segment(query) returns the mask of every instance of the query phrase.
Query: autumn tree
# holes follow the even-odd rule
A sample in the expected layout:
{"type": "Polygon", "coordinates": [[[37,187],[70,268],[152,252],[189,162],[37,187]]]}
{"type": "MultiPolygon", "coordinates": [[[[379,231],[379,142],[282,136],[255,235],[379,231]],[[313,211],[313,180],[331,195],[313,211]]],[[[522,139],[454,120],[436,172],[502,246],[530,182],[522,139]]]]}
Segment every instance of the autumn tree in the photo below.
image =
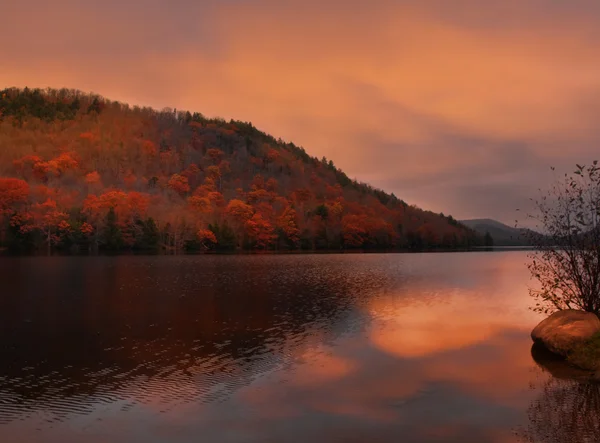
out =
{"type": "Polygon", "coordinates": [[[173,174],[169,180],[168,185],[171,189],[180,195],[184,195],[190,191],[190,188],[188,178],[182,175],[178,174],[173,174]]]}
{"type": "Polygon", "coordinates": [[[256,213],[250,219],[246,221],[245,226],[246,231],[249,243],[254,246],[260,249],[268,249],[276,237],[274,234],[274,229],[268,220],[265,220],[260,214],[256,213]]]}
{"type": "Polygon", "coordinates": [[[355,248],[362,247],[367,236],[367,230],[365,224],[365,217],[352,214],[348,214],[342,220],[342,235],[345,248],[346,247],[355,248]]]}
{"type": "Polygon", "coordinates": [[[4,216],[9,214],[19,207],[18,206],[26,202],[29,195],[29,184],[22,180],[14,178],[4,178],[0,177],[0,216],[4,216]]]}
{"type": "Polygon", "coordinates": [[[213,240],[208,234],[198,236],[200,228],[212,232],[216,239],[215,249],[244,248],[271,248],[277,239],[277,246],[314,248],[365,247],[391,247],[410,244],[423,246],[433,239],[443,245],[471,243],[474,234],[454,220],[407,204],[393,195],[351,179],[328,160],[312,157],[302,148],[262,132],[250,123],[206,118],[199,113],[134,107],[75,91],[68,92],[10,88],[0,91],[0,120],[3,151],[0,155],[0,172],[13,180],[21,180],[16,190],[1,191],[12,186],[6,179],[0,185],[0,239],[5,247],[29,243],[37,248],[81,246],[93,248],[143,249],[160,247],[169,252],[184,252],[190,247],[204,250],[213,240]],[[34,216],[49,199],[56,202],[57,211],[67,213],[69,217],[50,229],[50,243],[34,222],[34,216]]]}
{"type": "Polygon", "coordinates": [[[278,219],[277,227],[280,232],[283,239],[287,242],[289,246],[293,248],[297,247],[300,239],[300,231],[297,225],[297,216],[296,212],[292,206],[287,206],[282,214],[278,219]]]}
{"type": "Polygon", "coordinates": [[[56,201],[49,199],[44,202],[33,205],[32,210],[32,220],[33,224],[32,228],[40,231],[46,243],[48,253],[50,253],[52,247],[56,245],[61,241],[61,237],[71,229],[67,221],[69,215],[57,207],[56,201]]]}
{"type": "Polygon", "coordinates": [[[211,230],[207,229],[200,229],[196,234],[201,245],[203,249],[207,250],[211,249],[215,247],[217,243],[217,238],[215,234],[211,230]]]}
{"type": "Polygon", "coordinates": [[[30,188],[28,183],[22,180],[13,178],[4,178],[0,177],[0,243],[4,242],[5,236],[6,222],[11,215],[12,215],[25,204],[29,195],[30,188]]]}
{"type": "Polygon", "coordinates": [[[236,232],[236,236],[238,240],[238,244],[242,245],[245,232],[245,226],[247,221],[251,219],[254,213],[254,209],[249,205],[237,199],[234,199],[230,201],[225,210],[226,214],[231,221],[236,232]]]}

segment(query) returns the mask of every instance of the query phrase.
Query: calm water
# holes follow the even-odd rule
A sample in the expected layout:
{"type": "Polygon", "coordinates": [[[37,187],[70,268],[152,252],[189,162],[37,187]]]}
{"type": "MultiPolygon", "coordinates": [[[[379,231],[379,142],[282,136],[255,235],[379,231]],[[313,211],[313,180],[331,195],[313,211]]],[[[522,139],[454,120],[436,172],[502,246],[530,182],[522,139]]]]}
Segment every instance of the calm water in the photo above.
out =
{"type": "Polygon", "coordinates": [[[598,385],[561,379],[561,370],[542,370],[532,358],[529,332],[540,318],[528,310],[526,252],[477,252],[436,254],[140,257],[0,258],[0,442],[9,443],[301,442],[494,442],[599,442],[600,392],[598,385]]]}

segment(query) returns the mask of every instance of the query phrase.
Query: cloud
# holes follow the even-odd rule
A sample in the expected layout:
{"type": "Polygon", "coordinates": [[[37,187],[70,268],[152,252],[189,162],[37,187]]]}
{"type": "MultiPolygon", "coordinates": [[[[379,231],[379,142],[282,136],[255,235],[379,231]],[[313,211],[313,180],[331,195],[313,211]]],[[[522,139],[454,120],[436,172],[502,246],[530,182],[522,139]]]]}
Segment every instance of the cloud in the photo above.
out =
{"type": "Polygon", "coordinates": [[[0,37],[11,44],[0,49],[3,66],[0,82],[7,85],[69,87],[95,91],[113,99],[158,107],[168,106],[200,111],[205,114],[247,120],[269,132],[304,146],[312,155],[329,157],[350,175],[384,188],[412,203],[460,217],[490,216],[511,222],[507,209],[519,206],[522,196],[534,194],[550,165],[568,168],[574,163],[592,160],[600,137],[595,126],[600,106],[600,60],[597,42],[600,38],[600,6],[594,1],[551,2],[540,0],[495,2],[426,0],[421,2],[380,0],[374,2],[297,0],[282,2],[273,0],[187,1],[80,2],[64,0],[51,4],[35,0],[26,4],[11,3],[0,37]],[[479,205],[487,197],[497,205],[479,205]]]}

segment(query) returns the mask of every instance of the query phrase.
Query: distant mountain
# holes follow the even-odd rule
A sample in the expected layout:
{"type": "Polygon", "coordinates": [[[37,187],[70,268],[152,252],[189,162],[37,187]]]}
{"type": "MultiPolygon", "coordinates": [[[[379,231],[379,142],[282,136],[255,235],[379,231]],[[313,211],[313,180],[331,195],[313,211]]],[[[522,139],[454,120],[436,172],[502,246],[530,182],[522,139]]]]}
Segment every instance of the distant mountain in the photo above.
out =
{"type": "Polygon", "coordinates": [[[484,235],[489,232],[494,242],[494,246],[527,246],[530,244],[524,234],[528,230],[521,228],[514,228],[492,219],[473,219],[469,220],[462,220],[459,222],[474,230],[479,234],[484,235]]]}

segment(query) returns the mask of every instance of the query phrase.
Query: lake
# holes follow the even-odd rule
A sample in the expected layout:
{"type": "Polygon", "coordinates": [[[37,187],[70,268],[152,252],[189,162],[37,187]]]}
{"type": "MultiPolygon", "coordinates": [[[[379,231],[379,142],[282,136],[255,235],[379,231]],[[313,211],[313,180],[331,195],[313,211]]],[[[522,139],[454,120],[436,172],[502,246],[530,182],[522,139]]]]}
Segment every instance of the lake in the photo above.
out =
{"type": "Polygon", "coordinates": [[[462,253],[70,257],[0,257],[0,440],[7,443],[310,442],[458,442],[462,443],[557,442],[596,442],[600,440],[600,392],[598,385],[561,378],[561,370],[550,372],[533,361],[529,332],[542,317],[530,311],[526,251],[462,253]]]}

